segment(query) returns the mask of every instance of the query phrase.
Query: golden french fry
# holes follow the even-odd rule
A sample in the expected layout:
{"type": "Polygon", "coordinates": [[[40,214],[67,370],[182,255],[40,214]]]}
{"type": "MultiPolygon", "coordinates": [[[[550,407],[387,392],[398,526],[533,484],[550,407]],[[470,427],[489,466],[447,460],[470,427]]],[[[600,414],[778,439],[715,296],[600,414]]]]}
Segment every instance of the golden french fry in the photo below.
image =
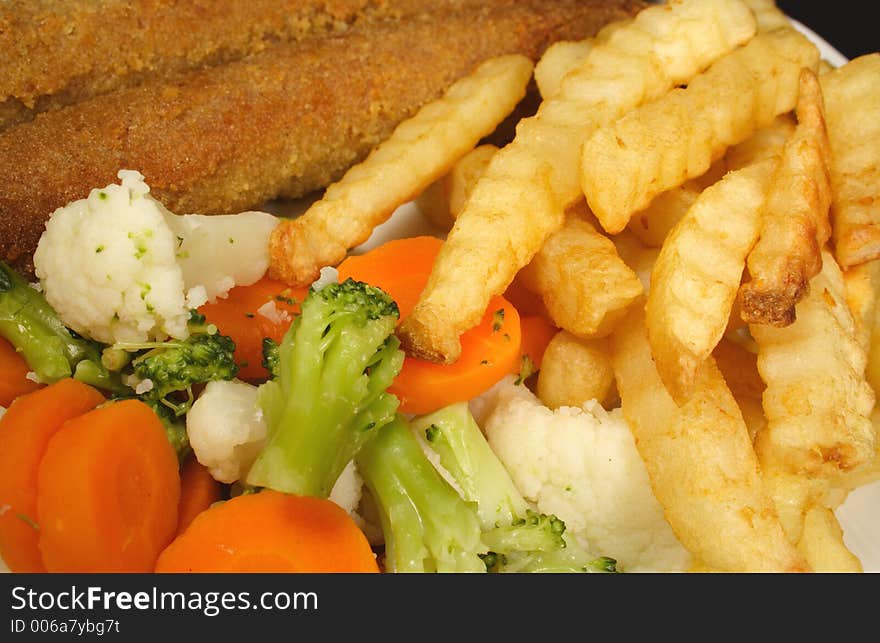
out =
{"type": "Polygon", "coordinates": [[[724,157],[729,170],[736,170],[769,158],[780,157],[785,143],[795,130],[796,123],[793,114],[789,112],[779,116],[768,126],[759,129],[744,141],[728,149],[724,157]]]}
{"type": "Polygon", "coordinates": [[[746,398],[760,402],[766,385],[761,379],[757,367],[757,354],[750,351],[741,343],[722,338],[712,352],[712,356],[731,392],[737,400],[746,398]]]}
{"type": "Polygon", "coordinates": [[[646,294],[650,291],[651,274],[659,253],[659,248],[649,247],[643,244],[635,234],[626,230],[621,233],[612,237],[613,242],[620,257],[628,267],[634,271],[638,277],[646,294]]]}
{"type": "Polygon", "coordinates": [[[868,360],[866,368],[866,378],[876,395],[880,396],[880,301],[875,311],[870,330],[870,336],[868,354],[868,360]]]}
{"type": "Polygon", "coordinates": [[[823,269],[814,279],[809,293],[798,305],[797,321],[786,328],[777,328],[762,324],[750,324],[750,331],[758,345],[758,369],[766,385],[762,403],[769,423],[756,442],[763,465],[769,461],[785,473],[828,479],[871,460],[875,452],[875,433],[869,417],[875,401],[874,394],[865,379],[866,355],[856,339],[853,319],[845,300],[842,272],[829,252],[823,252],[823,269]]]}
{"type": "Polygon", "coordinates": [[[491,159],[498,149],[495,145],[487,143],[478,146],[457,161],[448,173],[433,183],[417,198],[416,202],[421,211],[433,225],[446,232],[451,228],[477,182],[484,173],[491,159]]]}
{"type": "Polygon", "coordinates": [[[772,501],[764,489],[749,433],[734,399],[710,357],[699,370],[697,391],[684,405],[678,406],[668,394],[653,364],[642,312],[636,306],[612,334],[610,342],[613,367],[624,414],[633,432],[637,447],[646,465],[655,495],[664,507],[666,517],[680,541],[709,568],[722,571],[806,571],[806,563],[785,536],[772,501]]]}
{"type": "Polygon", "coordinates": [[[798,544],[798,548],[814,572],[845,573],[843,572],[856,573],[863,571],[861,562],[846,546],[843,539],[843,532],[837,519],[831,509],[820,505],[814,505],[806,512],[801,538],[798,544]]]}
{"type": "Polygon", "coordinates": [[[766,418],[763,413],[763,409],[760,401],[751,397],[745,396],[740,396],[733,394],[748,430],[750,440],[754,441],[756,436],[766,425],[766,418]]]}
{"type": "Polygon", "coordinates": [[[416,196],[435,180],[447,173],[454,163],[475,146],[480,139],[493,131],[524,95],[533,70],[532,61],[521,55],[508,55],[489,59],[467,76],[454,83],[441,98],[429,103],[404,122],[362,162],[349,169],[341,180],[328,187],[322,198],[316,202],[301,216],[284,221],[274,230],[270,240],[270,276],[295,285],[306,285],[317,279],[321,267],[338,264],[350,248],[366,241],[375,226],[385,221],[397,207],[416,196]]]}
{"type": "Polygon", "coordinates": [[[722,158],[715,162],[705,174],[687,181],[682,185],[660,194],[644,209],[634,214],[627,227],[646,246],[659,248],[670,231],[684,215],[702,191],[722,178],[728,170],[726,160],[722,158]]]}
{"type": "Polygon", "coordinates": [[[769,125],[779,115],[793,109],[798,96],[798,76],[802,67],[816,68],[819,58],[818,48],[795,29],[783,29],[757,35],[744,46],[723,57],[683,88],[676,88],[654,101],[646,103],[617,120],[596,130],[584,143],[580,162],[581,184],[588,203],[606,231],[616,233],[624,228],[632,215],[645,207],[658,195],[704,173],[731,146],[744,140],[757,129],[769,125]]]}
{"type": "Polygon", "coordinates": [[[562,83],[562,79],[571,71],[577,68],[583,62],[593,45],[593,38],[579,41],[558,41],[550,45],[535,65],[534,76],[540,95],[544,98],[548,98],[557,92],[562,83]]]}
{"type": "Polygon", "coordinates": [[[653,270],[646,309],[647,331],[659,374],[671,396],[680,404],[693,394],[697,372],[724,334],[742,277],[746,257],[757,239],[760,223],[760,210],[776,161],[769,160],[728,174],[719,182],[703,191],[684,217],[669,234],[661,249],[653,270]]]}
{"type": "Polygon", "coordinates": [[[833,190],[832,213],[836,257],[841,267],[846,268],[880,257],[880,82],[880,52],[856,58],[845,65],[821,76],[821,85],[825,100],[827,124],[832,151],[831,180],[833,190]]]}
{"type": "Polygon", "coordinates": [[[781,327],[792,323],[796,316],[796,303],[801,300],[809,288],[810,279],[821,270],[822,260],[820,253],[831,233],[828,215],[831,198],[831,187],[829,177],[830,149],[824,120],[821,88],[814,72],[804,68],[800,76],[797,112],[798,124],[783,148],[762,213],[760,238],[750,253],[747,262],[750,278],[739,290],[742,318],[751,324],[768,324],[781,327]]]}
{"type": "Polygon", "coordinates": [[[529,264],[519,272],[524,285],[541,296],[551,318],[558,327],[584,339],[607,336],[632,303],[643,294],[643,287],[638,277],[618,255],[614,243],[575,210],[571,210],[562,228],[550,236],[529,264]]]}
{"type": "Polygon", "coordinates": [[[792,24],[788,17],[777,7],[774,0],[743,0],[752,10],[756,16],[759,32],[763,32],[785,27],[791,27],[792,24]]]}
{"type": "Polygon", "coordinates": [[[872,335],[874,331],[878,302],[880,298],[880,260],[872,260],[844,271],[843,275],[845,287],[845,298],[854,320],[856,338],[865,353],[869,355],[869,364],[872,344],[872,335]]]}
{"type": "Polygon", "coordinates": [[[657,248],[661,247],[669,233],[684,216],[699,196],[701,191],[687,182],[683,185],[666,191],[659,195],[644,209],[634,214],[627,225],[627,229],[637,236],[644,245],[657,248]]]}
{"type": "Polygon", "coordinates": [[[547,346],[543,355],[537,381],[537,395],[544,405],[554,409],[564,406],[581,407],[585,402],[595,399],[607,407],[615,395],[614,388],[614,376],[611,366],[608,346],[606,339],[583,340],[562,329],[555,334],[547,346]]]}
{"type": "Polygon", "coordinates": [[[642,102],[649,100],[688,80],[718,58],[754,36],[756,27],[753,13],[738,0],[683,0],[643,9],[635,17],[597,35],[594,45],[581,66],[566,75],[558,92],[542,102],[536,116],[520,120],[514,140],[495,156],[448,236],[418,303],[397,331],[409,354],[437,362],[452,363],[460,356],[459,335],[479,322],[491,297],[504,291],[517,272],[533,258],[548,237],[563,225],[565,209],[580,196],[577,171],[580,146],[588,133],[642,102]]]}

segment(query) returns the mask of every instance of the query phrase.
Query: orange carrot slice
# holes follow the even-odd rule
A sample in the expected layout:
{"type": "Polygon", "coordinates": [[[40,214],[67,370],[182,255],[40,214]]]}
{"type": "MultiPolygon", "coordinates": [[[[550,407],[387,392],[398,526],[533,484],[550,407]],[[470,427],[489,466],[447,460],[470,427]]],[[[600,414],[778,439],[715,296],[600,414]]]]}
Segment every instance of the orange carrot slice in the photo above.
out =
{"type": "MultiPolygon", "coordinates": [[[[428,413],[455,402],[467,400],[481,394],[506,375],[519,370],[521,335],[519,313],[504,297],[496,296],[491,301],[479,325],[461,335],[462,354],[454,364],[442,365],[407,356],[400,373],[388,390],[400,398],[402,412],[416,414],[428,413]]],[[[390,241],[364,254],[346,258],[338,267],[340,281],[349,277],[382,288],[398,303],[402,320],[410,314],[426,284],[438,252],[443,242],[435,237],[423,236],[390,241]]]]}
{"type": "Polygon", "coordinates": [[[206,510],[214,503],[221,500],[222,485],[211,476],[208,469],[198,462],[197,458],[190,456],[180,470],[181,482],[181,490],[178,514],[177,534],[182,533],[197,515],[206,510]]]}
{"type": "Polygon", "coordinates": [[[546,347],[559,329],[546,317],[542,315],[522,315],[520,321],[522,338],[521,347],[521,354],[529,357],[535,368],[539,370],[546,347]]]}
{"type": "Polygon", "coordinates": [[[31,370],[22,356],[16,352],[12,344],[0,336],[0,406],[8,407],[16,397],[37,390],[42,385],[27,378],[27,373],[31,370]]]}
{"type": "Polygon", "coordinates": [[[158,417],[147,405],[137,400],[126,400],[111,403],[69,420],[50,440],[39,467],[37,493],[37,511],[40,528],[39,544],[46,569],[51,572],[146,572],[152,570],[160,552],[174,537],[177,524],[180,483],[177,458],[158,417]]]}
{"type": "Polygon", "coordinates": [[[51,438],[66,421],[92,409],[105,400],[98,390],[69,377],[36,391],[17,397],[0,421],[0,551],[8,567],[15,572],[45,572],[38,544],[40,534],[37,507],[37,490],[38,468],[51,438]]]}
{"type": "Polygon", "coordinates": [[[256,381],[266,379],[269,374],[262,365],[262,338],[270,338],[280,343],[294,316],[299,313],[299,304],[306,296],[308,288],[293,288],[282,282],[264,278],[250,285],[236,287],[230,290],[226,298],[218,298],[216,302],[203,305],[199,310],[223,334],[231,337],[236,345],[235,358],[240,367],[238,377],[243,380],[256,381]]]}
{"type": "Polygon", "coordinates": [[[378,572],[377,562],[365,536],[346,512],[330,500],[316,497],[289,495],[268,489],[255,494],[242,495],[216,505],[198,515],[183,534],[179,535],[161,554],[155,569],[159,573],[201,572],[378,572]]]}

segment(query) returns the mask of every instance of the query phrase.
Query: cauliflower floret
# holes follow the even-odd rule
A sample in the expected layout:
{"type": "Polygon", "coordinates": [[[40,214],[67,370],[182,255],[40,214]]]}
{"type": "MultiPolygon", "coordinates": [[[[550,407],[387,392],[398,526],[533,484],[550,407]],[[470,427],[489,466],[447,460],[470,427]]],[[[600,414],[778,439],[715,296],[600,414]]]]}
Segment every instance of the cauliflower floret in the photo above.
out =
{"type": "Polygon", "coordinates": [[[268,265],[268,237],[278,220],[270,214],[254,212],[223,216],[174,215],[149,194],[149,188],[138,171],[122,170],[118,175],[122,183],[92,190],[87,198],[72,202],[52,212],[34,255],[35,272],[47,299],[67,326],[81,334],[104,343],[139,342],[187,337],[188,310],[224,294],[235,285],[248,285],[261,277],[268,265]]]}
{"type": "MultiPolygon", "coordinates": [[[[220,482],[231,483],[244,478],[265,444],[267,433],[267,426],[258,403],[258,387],[239,380],[209,382],[186,416],[186,428],[190,444],[198,461],[207,468],[213,477],[220,482]]],[[[328,497],[351,515],[359,525],[364,522],[356,512],[362,497],[363,482],[352,460],[343,470],[328,497]]]]}
{"type": "Polygon", "coordinates": [[[489,398],[481,401],[489,410],[482,425],[490,445],[508,469],[519,490],[544,513],[558,515],[585,548],[615,558],[623,571],[684,571],[690,566],[691,556],[675,537],[651,489],[646,469],[637,451],[630,430],[619,409],[607,413],[597,401],[590,401],[581,408],[562,407],[554,411],[546,407],[524,386],[515,385],[508,378],[492,390],[489,398]]]}
{"type": "Polygon", "coordinates": [[[238,380],[210,381],[193,404],[186,417],[186,429],[190,444],[198,461],[208,469],[213,477],[220,482],[231,483],[244,477],[265,444],[267,428],[257,401],[258,387],[238,380]]]}
{"type": "Polygon", "coordinates": [[[235,285],[249,285],[260,279],[267,270],[269,263],[268,239],[273,229],[278,223],[278,219],[269,213],[252,211],[228,215],[204,215],[198,214],[176,215],[163,208],[166,220],[178,243],[177,257],[188,292],[189,306],[194,308],[223,296],[235,285]]]}

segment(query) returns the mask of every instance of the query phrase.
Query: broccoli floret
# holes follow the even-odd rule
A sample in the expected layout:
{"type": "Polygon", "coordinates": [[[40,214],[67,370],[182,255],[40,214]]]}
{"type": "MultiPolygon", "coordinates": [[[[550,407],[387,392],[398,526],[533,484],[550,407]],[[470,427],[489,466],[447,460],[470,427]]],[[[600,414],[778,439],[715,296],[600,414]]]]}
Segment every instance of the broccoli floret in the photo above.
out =
{"type": "Polygon", "coordinates": [[[480,556],[487,555],[487,549],[481,538],[480,522],[474,505],[465,501],[442,477],[427,458],[411,429],[399,415],[396,420],[381,429],[377,437],[364,447],[356,458],[357,467],[379,510],[385,541],[385,569],[390,572],[484,572],[488,569],[480,556]]]}
{"type": "Polygon", "coordinates": [[[386,390],[400,370],[404,356],[393,333],[399,316],[397,304],[382,290],[351,279],[311,290],[301,305],[301,310],[277,348],[276,376],[260,386],[258,402],[264,414],[268,430],[267,443],[247,475],[248,484],[297,494],[327,497],[343,469],[379,428],[394,419],[400,401],[386,390]]]}
{"type": "Polygon", "coordinates": [[[415,419],[412,426],[424,436],[431,449],[438,455],[441,465],[454,479],[464,499],[476,504],[483,532],[482,538],[491,553],[484,557],[488,571],[569,571],[596,571],[597,559],[565,535],[565,522],[553,515],[542,514],[532,509],[515,486],[505,467],[492,450],[473,417],[466,402],[460,402],[415,419]]]}
{"type": "Polygon", "coordinates": [[[214,325],[205,323],[205,317],[193,309],[190,313],[188,327],[191,333],[187,339],[161,342],[133,343],[118,343],[104,352],[105,361],[110,360],[124,362],[130,359],[130,367],[125,367],[125,372],[131,374],[145,386],[143,391],[131,392],[124,397],[136,397],[150,406],[165,425],[166,435],[182,462],[191,451],[183,418],[194,402],[193,386],[215,380],[231,380],[237,375],[238,367],[234,360],[235,343],[230,337],[220,334],[214,325]],[[146,351],[137,353],[132,359],[131,352],[146,351]]]}
{"type": "Polygon", "coordinates": [[[84,339],[68,329],[45,299],[42,293],[33,288],[18,274],[4,263],[0,263],[0,335],[8,340],[22,356],[41,382],[51,383],[67,377],[72,377],[101,389],[115,393],[125,393],[128,389],[122,382],[120,375],[104,366],[101,359],[102,345],[84,339]]]}
{"type": "Polygon", "coordinates": [[[191,334],[187,339],[145,344],[116,344],[115,347],[128,350],[149,348],[150,350],[135,357],[131,363],[133,374],[142,382],[149,381],[149,389],[138,396],[156,408],[163,407],[170,410],[176,418],[185,415],[194,400],[192,389],[194,385],[214,380],[231,380],[237,375],[238,367],[234,359],[235,343],[230,337],[221,334],[213,327],[208,327],[205,331],[191,334]],[[186,393],[181,400],[179,393],[186,393]]]}

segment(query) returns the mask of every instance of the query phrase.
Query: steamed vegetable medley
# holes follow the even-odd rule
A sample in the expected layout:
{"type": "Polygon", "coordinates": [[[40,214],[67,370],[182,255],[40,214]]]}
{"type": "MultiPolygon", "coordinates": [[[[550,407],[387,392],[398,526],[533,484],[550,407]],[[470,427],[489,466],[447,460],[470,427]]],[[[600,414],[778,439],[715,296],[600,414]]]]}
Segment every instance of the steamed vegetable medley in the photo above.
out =
{"type": "Polygon", "coordinates": [[[209,217],[172,214],[154,199],[139,173],[122,171],[120,181],[54,212],[35,254],[36,283],[0,264],[0,437],[0,552],[11,571],[126,571],[601,572],[687,569],[692,562],[667,525],[620,410],[606,411],[598,401],[550,409],[533,393],[544,350],[556,330],[539,309],[513,291],[492,300],[481,324],[462,336],[462,357],[451,366],[405,357],[394,331],[409,314],[430,273],[441,242],[431,236],[400,239],[347,259],[308,288],[290,288],[266,277],[268,238],[278,220],[264,213],[209,217]]]}

